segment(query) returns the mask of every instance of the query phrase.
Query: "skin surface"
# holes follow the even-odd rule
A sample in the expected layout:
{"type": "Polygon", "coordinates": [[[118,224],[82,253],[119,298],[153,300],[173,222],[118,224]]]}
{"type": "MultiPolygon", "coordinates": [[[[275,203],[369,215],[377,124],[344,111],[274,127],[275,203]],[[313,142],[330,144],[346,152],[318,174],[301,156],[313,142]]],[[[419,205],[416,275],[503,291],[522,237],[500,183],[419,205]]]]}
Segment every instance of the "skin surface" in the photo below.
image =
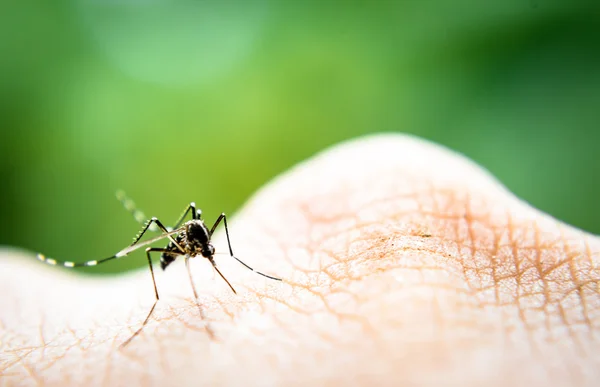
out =
{"type": "MultiPolygon", "coordinates": [[[[238,291],[236,297],[202,257],[190,261],[203,309],[218,339],[210,340],[194,303],[182,258],[163,272],[156,270],[160,301],[147,327],[126,348],[118,348],[142,322],[154,298],[148,269],[112,278],[90,278],[24,258],[32,253],[3,249],[0,254],[0,384],[29,386],[238,385],[310,385],[497,386],[594,386],[600,378],[600,239],[566,225],[522,203],[482,169],[460,155],[427,142],[403,135],[381,135],[348,142],[333,148],[296,167],[263,188],[229,223],[234,253],[254,268],[285,279],[283,283],[259,277],[224,254],[215,256],[220,269],[238,291]]],[[[213,240],[218,252],[226,252],[224,229],[213,240]]]]}

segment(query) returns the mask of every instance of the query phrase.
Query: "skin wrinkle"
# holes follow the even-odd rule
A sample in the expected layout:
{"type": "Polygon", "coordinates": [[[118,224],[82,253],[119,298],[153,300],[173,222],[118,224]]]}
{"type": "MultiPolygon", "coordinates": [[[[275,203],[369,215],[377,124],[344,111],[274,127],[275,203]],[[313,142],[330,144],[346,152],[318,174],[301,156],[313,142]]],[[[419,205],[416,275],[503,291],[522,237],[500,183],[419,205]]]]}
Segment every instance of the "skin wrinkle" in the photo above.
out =
{"type": "MultiPolygon", "coordinates": [[[[467,192],[467,196],[465,202],[465,206],[464,221],[466,225],[468,238],[466,243],[470,251],[470,260],[475,262],[476,258],[476,251],[481,249],[476,248],[475,244],[477,239],[474,234],[472,220],[473,216],[470,209],[470,202],[469,197],[467,192]]],[[[479,282],[481,283],[483,282],[482,275],[478,275],[479,282]]],[[[467,280],[468,282],[468,278],[466,275],[467,280]]]]}
{"type": "MultiPolygon", "coordinates": [[[[348,270],[345,270],[345,275],[343,280],[359,280],[362,278],[358,277],[353,278],[350,276],[348,276],[348,270]]],[[[329,273],[329,277],[333,282],[341,280],[339,277],[333,276],[329,273]]],[[[331,311],[331,307],[327,304],[326,300],[322,299],[323,303],[331,311]]],[[[334,266],[340,262],[344,261],[340,259],[337,259],[335,263],[330,266],[334,266]]],[[[370,259],[364,260],[367,262],[373,262],[372,256],[369,256],[370,259]]],[[[362,257],[366,249],[362,248],[364,249],[359,249],[359,251],[363,252],[362,257]]],[[[372,225],[361,225],[361,227],[365,228],[372,225]]],[[[327,268],[324,268],[324,273],[328,274],[327,268]]],[[[350,261],[357,261],[351,257],[350,257],[350,261]]],[[[331,221],[331,218],[328,218],[327,221],[331,221]]],[[[299,286],[298,284],[294,284],[295,286],[299,286]]],[[[336,217],[337,221],[340,219],[336,217]]],[[[389,240],[389,238],[386,239],[389,240]]],[[[377,245],[372,245],[375,246],[377,245]]],[[[339,316],[339,311],[338,314],[339,316]]]]}
{"type": "MultiPolygon", "coordinates": [[[[11,375],[9,374],[18,375],[18,371],[8,373],[5,371],[13,368],[13,366],[20,366],[20,369],[28,370],[20,365],[25,363],[25,359],[33,352],[39,350],[39,348],[35,348],[26,348],[22,350],[9,351],[11,352],[25,352],[21,355],[14,355],[14,360],[11,362],[6,361],[6,364],[2,364],[3,369],[2,367],[0,375],[11,375]]],[[[4,351],[2,352],[7,353],[8,351],[4,351]]]]}
{"type": "MultiPolygon", "coordinates": [[[[523,283],[522,285],[524,271],[521,266],[522,264],[520,255],[518,251],[515,238],[513,234],[515,225],[513,223],[512,217],[510,211],[507,214],[507,223],[508,239],[512,254],[511,258],[515,269],[514,277],[516,285],[515,294],[515,300],[517,305],[519,318],[524,327],[528,331],[532,333],[533,329],[527,320],[526,311],[521,303],[523,288],[523,283]]],[[[530,334],[528,334],[529,344],[532,348],[535,355],[540,356],[541,352],[537,345],[530,334]]]]}
{"type": "Polygon", "coordinates": [[[540,234],[538,224],[534,221],[533,227],[534,231],[534,267],[536,268],[538,277],[543,279],[542,281],[542,288],[543,302],[542,309],[544,313],[545,317],[545,328],[548,333],[548,340],[553,343],[554,340],[554,334],[552,333],[550,316],[549,313],[548,308],[550,293],[548,283],[548,281],[543,278],[545,278],[541,259],[541,253],[540,234]]]}
{"type": "MultiPolygon", "coordinates": [[[[510,232],[509,240],[510,238],[509,244],[513,252],[512,254],[513,258],[514,266],[512,274],[505,275],[504,279],[515,279],[517,287],[516,292],[516,296],[515,298],[519,304],[523,295],[521,288],[523,278],[527,273],[525,268],[521,267],[522,265],[520,253],[516,248],[518,242],[514,239],[513,232],[516,226],[511,223],[509,228],[510,232]]],[[[525,323],[526,319],[522,305],[519,309],[520,316],[522,321],[525,323]]],[[[544,278],[541,279],[545,286],[547,285],[544,278]]],[[[499,290],[497,286],[494,287],[497,292],[499,290]]],[[[493,261],[491,266],[494,266],[493,261]]],[[[457,230],[457,236],[459,233],[457,230]]],[[[529,278],[528,281],[532,281],[529,278]]]]}
{"type": "MultiPolygon", "coordinates": [[[[575,266],[575,259],[579,254],[571,252],[567,242],[563,233],[561,231],[561,237],[563,244],[564,252],[567,257],[569,272],[571,280],[574,285],[578,295],[580,303],[581,311],[583,315],[583,318],[587,326],[591,328],[592,325],[588,312],[587,299],[584,293],[583,284],[579,277],[577,272],[580,269],[575,266]]],[[[592,329],[589,332],[592,337],[589,338],[592,339],[594,333],[592,329]]],[[[596,282],[596,279],[591,281],[585,281],[588,282],[596,282]]]]}
{"type": "MultiPolygon", "coordinates": [[[[13,366],[0,363],[0,372],[23,370],[25,364],[46,381],[61,365],[74,385],[82,380],[75,370],[105,369],[105,376],[85,379],[94,385],[130,380],[132,384],[228,384],[252,381],[265,385],[298,385],[312,382],[337,384],[382,382],[412,385],[472,385],[546,383],[589,385],[598,375],[597,338],[600,310],[597,261],[600,250],[597,240],[571,228],[564,227],[513,198],[493,180],[455,155],[448,155],[430,145],[402,136],[384,136],[344,145],[299,166],[261,191],[231,223],[232,244],[237,255],[258,269],[284,278],[283,284],[269,282],[219,256],[219,263],[242,295],[234,297],[223,291],[222,283],[210,279],[205,268],[193,268],[201,300],[220,341],[212,344],[206,337],[188,287],[181,287],[185,303],[174,303],[173,296],[161,296],[160,309],[140,336],[122,351],[114,350],[127,336],[125,331],[111,337],[87,325],[84,337],[73,325],[71,343],[53,364],[26,352],[13,366]],[[71,369],[77,351],[91,351],[88,342],[94,344],[97,357],[85,356],[71,369]]],[[[166,293],[181,277],[168,277],[157,284],[166,293]]],[[[141,309],[132,309],[129,330],[139,327],[141,309]]],[[[147,290],[148,276],[140,276],[139,287],[147,290]]],[[[217,246],[224,246],[222,234],[216,237],[217,246]]],[[[99,317],[96,326],[107,326],[99,317]]]]}

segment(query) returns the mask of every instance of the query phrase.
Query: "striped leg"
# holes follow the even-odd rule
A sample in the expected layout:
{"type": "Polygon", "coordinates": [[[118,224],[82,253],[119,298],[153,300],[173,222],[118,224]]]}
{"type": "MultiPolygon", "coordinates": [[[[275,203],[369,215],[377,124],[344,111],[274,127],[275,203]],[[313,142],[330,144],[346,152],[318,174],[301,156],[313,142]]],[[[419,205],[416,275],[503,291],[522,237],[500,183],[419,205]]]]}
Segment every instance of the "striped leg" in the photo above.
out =
{"type": "Polygon", "coordinates": [[[192,217],[192,219],[201,219],[201,210],[197,210],[195,202],[191,202],[186,208],[172,229],[176,229],[180,227],[189,212],[191,211],[192,217]]]}
{"type": "MultiPolygon", "coordinates": [[[[236,257],[234,256],[231,245],[229,235],[227,222],[225,213],[222,213],[217,219],[209,232],[209,237],[211,237],[219,224],[223,221],[225,228],[226,234],[230,255],[236,260],[243,265],[248,269],[260,275],[273,280],[282,281],[282,279],[275,277],[270,276],[256,270],[251,267],[236,257]]],[[[221,273],[220,273],[217,268],[217,272],[225,279],[221,273]]],[[[216,267],[213,261],[213,265],[216,270],[216,267]]]]}
{"type": "MultiPolygon", "coordinates": [[[[116,192],[116,196],[126,210],[131,213],[135,220],[140,224],[144,225],[148,218],[145,215],[142,211],[137,208],[133,200],[126,195],[124,191],[120,190],[116,192]]],[[[149,230],[154,232],[159,231],[158,227],[153,224],[149,230]]]]}
{"type": "Polygon", "coordinates": [[[53,266],[60,265],[70,268],[78,267],[95,266],[104,262],[114,259],[119,258],[116,254],[110,257],[99,260],[93,260],[81,263],[77,263],[70,261],[58,261],[52,258],[49,258],[39,252],[36,257],[41,261],[53,266]]]}
{"type": "MultiPolygon", "coordinates": [[[[142,211],[137,208],[134,201],[126,195],[124,191],[120,190],[116,192],[116,196],[126,210],[132,214],[135,220],[144,226],[148,219],[142,211]]],[[[183,222],[185,218],[190,211],[192,212],[192,219],[201,219],[201,211],[196,209],[196,205],[195,202],[191,202],[186,208],[176,223],[173,227],[166,227],[167,230],[170,231],[179,227],[183,222]]],[[[160,230],[156,224],[152,224],[149,228],[149,230],[155,232],[160,230]]]]}
{"type": "Polygon", "coordinates": [[[155,242],[164,238],[169,238],[172,243],[183,253],[184,251],[182,247],[176,241],[173,236],[178,231],[168,231],[160,221],[156,218],[152,218],[145,226],[143,230],[134,238],[134,242],[132,244],[118,252],[112,256],[98,260],[91,260],[86,262],[78,263],[70,261],[60,261],[47,257],[39,252],[36,257],[41,261],[54,266],[63,266],[68,268],[92,266],[95,266],[111,260],[121,258],[126,256],[130,253],[144,246],[155,242]],[[154,223],[164,234],[142,242],[140,242],[141,237],[148,231],[154,223]]]}

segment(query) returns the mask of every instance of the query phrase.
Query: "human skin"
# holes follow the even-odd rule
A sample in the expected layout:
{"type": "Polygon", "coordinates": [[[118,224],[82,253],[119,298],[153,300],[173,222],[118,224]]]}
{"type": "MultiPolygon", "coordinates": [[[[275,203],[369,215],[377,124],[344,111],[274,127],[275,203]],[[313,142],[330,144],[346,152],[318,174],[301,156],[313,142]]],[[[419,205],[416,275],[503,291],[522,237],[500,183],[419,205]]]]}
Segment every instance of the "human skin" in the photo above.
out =
{"type": "MultiPolygon", "coordinates": [[[[254,274],[224,254],[216,256],[217,265],[238,291],[236,297],[202,257],[190,261],[206,319],[217,338],[210,339],[196,306],[181,258],[163,273],[156,269],[160,301],[148,325],[124,348],[119,347],[138,327],[155,299],[148,269],[116,277],[90,278],[32,260],[29,253],[6,249],[0,252],[0,385],[89,386],[177,385],[365,385],[440,386],[596,386],[600,377],[600,243],[598,238],[557,221],[516,198],[486,172],[462,156],[427,142],[403,135],[379,135],[341,144],[292,169],[260,190],[229,223],[234,254],[256,269],[283,278],[281,283],[254,274]]],[[[227,252],[223,229],[213,240],[218,251],[227,252]]]]}

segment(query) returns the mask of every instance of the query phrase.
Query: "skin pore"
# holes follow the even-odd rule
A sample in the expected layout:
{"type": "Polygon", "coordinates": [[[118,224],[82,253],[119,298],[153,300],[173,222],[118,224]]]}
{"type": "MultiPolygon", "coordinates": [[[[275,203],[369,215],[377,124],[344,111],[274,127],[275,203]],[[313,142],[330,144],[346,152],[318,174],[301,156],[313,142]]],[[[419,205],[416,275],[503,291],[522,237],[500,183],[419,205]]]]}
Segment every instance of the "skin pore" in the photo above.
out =
{"type": "Polygon", "coordinates": [[[284,279],[282,283],[258,276],[228,257],[224,229],[214,239],[217,266],[239,292],[236,297],[202,257],[190,261],[203,311],[217,338],[211,341],[194,302],[182,258],[163,271],[155,270],[161,300],[145,330],[124,348],[118,348],[140,325],[155,298],[148,269],[109,278],[90,278],[27,259],[33,254],[4,249],[0,253],[0,385],[88,386],[141,385],[383,385],[454,386],[503,385],[536,386],[596,385],[600,374],[600,242],[598,238],[557,221],[516,198],[486,172],[462,156],[428,142],[403,135],[377,135],[341,144],[292,169],[260,190],[229,223],[233,252],[255,269],[284,279]]]}

